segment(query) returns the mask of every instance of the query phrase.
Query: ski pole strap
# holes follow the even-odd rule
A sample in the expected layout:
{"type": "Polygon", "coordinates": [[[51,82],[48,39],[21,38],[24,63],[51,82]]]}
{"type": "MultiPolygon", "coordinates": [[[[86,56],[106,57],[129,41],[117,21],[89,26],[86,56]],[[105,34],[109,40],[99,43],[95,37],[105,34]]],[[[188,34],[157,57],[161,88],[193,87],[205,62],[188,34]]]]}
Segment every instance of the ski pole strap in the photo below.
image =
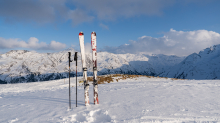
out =
{"type": "Polygon", "coordinates": [[[83,68],[83,71],[87,71],[87,68],[83,68]]]}
{"type": "MultiPolygon", "coordinates": [[[[77,52],[75,52],[74,59],[74,61],[77,61],[77,52]]],[[[76,66],[77,66],[77,65],[76,64],[76,66]]]]}
{"type": "Polygon", "coordinates": [[[71,52],[67,52],[69,53],[69,57],[67,58],[69,58],[69,62],[72,62],[71,57],[71,52]]]}

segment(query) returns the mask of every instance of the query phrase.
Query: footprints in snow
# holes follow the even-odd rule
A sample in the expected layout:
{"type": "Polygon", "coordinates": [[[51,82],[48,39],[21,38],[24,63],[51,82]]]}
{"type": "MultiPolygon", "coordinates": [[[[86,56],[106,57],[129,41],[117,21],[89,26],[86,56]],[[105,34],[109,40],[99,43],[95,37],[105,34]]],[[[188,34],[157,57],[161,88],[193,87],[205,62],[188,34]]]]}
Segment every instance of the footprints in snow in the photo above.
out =
{"type": "Polygon", "coordinates": [[[99,109],[97,110],[91,111],[80,113],[73,115],[72,115],[68,117],[63,117],[63,121],[78,122],[86,122],[90,123],[95,122],[99,123],[100,122],[113,122],[112,118],[108,115],[108,111],[104,111],[99,109]]]}

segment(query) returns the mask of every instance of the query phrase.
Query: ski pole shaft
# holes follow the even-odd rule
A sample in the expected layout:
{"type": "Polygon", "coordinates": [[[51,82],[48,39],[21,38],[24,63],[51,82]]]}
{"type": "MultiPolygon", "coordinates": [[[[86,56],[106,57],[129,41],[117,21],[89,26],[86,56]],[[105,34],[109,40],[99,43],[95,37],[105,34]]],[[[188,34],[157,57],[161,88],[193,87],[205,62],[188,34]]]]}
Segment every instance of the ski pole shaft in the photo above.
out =
{"type": "Polygon", "coordinates": [[[77,106],[77,52],[75,52],[74,60],[76,61],[76,108],[77,106]]]}
{"type": "MultiPolygon", "coordinates": [[[[76,108],[77,106],[77,65],[76,67],[76,108]]],[[[76,62],[77,64],[77,61],[76,62]]]]}
{"type": "Polygon", "coordinates": [[[71,58],[70,60],[71,54],[71,52],[67,52],[69,53],[69,109],[71,109],[71,99],[70,86],[70,66],[71,58]]]}

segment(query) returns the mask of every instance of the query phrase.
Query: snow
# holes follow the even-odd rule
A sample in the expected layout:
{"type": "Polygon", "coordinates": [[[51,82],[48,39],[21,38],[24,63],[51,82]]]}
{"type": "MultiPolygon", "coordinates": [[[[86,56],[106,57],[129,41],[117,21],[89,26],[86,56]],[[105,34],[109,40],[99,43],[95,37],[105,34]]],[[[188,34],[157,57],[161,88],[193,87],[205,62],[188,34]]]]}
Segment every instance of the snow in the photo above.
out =
{"type": "MultiPolygon", "coordinates": [[[[21,50],[13,50],[4,54],[0,55],[0,84],[7,83],[18,83],[42,81],[47,81],[56,79],[67,78],[69,73],[68,58],[68,52],[71,52],[73,60],[75,50],[69,49],[60,52],[54,53],[39,53],[31,51],[21,50]]],[[[97,60],[98,75],[114,73],[129,74],[127,73],[134,74],[153,75],[157,75],[161,73],[165,70],[181,62],[185,58],[183,57],[160,55],[149,56],[143,53],[135,54],[116,54],[105,52],[97,52],[98,62],[97,60]]],[[[86,63],[88,70],[88,75],[92,75],[93,66],[92,63],[92,57],[91,53],[86,53],[86,63]]],[[[80,73],[77,75],[82,75],[81,55],[79,52],[78,57],[78,67],[77,71],[80,73]]],[[[71,62],[71,72],[72,78],[75,74],[75,62],[71,62]]]]}
{"type": "MultiPolygon", "coordinates": [[[[172,78],[193,79],[201,80],[202,79],[220,79],[220,44],[204,49],[198,53],[194,53],[186,57],[179,57],[173,55],[169,56],[161,54],[157,54],[149,55],[145,53],[131,54],[116,54],[105,52],[97,52],[97,63],[98,75],[113,74],[132,74],[143,75],[160,76],[172,78]]],[[[58,79],[67,78],[69,70],[68,61],[68,52],[71,52],[73,60],[75,50],[71,49],[68,49],[63,51],[55,53],[39,53],[31,51],[21,50],[13,50],[6,53],[0,55],[0,84],[15,83],[33,82],[42,81],[46,81],[58,79]]],[[[93,66],[92,57],[91,53],[86,53],[86,63],[88,71],[88,75],[92,75],[93,66]]],[[[78,75],[82,76],[82,71],[81,56],[79,52],[78,57],[78,75]]],[[[75,62],[71,62],[71,76],[74,77],[75,75],[75,62]]]]}
{"type": "Polygon", "coordinates": [[[166,71],[160,76],[164,76],[172,78],[194,79],[200,80],[205,79],[220,79],[220,64],[219,66],[220,60],[220,45],[214,45],[213,47],[207,48],[202,51],[199,52],[199,54],[195,53],[192,54],[188,56],[181,62],[170,68],[171,69],[166,71]]]}
{"type": "MultiPolygon", "coordinates": [[[[68,79],[64,79],[49,81],[29,83],[10,84],[2,85],[0,87],[0,123],[32,122],[37,123],[41,122],[52,123],[56,122],[69,123],[77,123],[81,122],[88,123],[113,122],[129,122],[133,123],[142,122],[220,122],[220,80],[177,80],[162,78],[154,78],[140,77],[138,78],[115,81],[111,83],[103,84],[98,84],[99,92],[99,105],[93,105],[93,100],[92,85],[90,82],[90,88],[89,92],[90,96],[90,106],[84,106],[84,91],[82,83],[78,83],[78,107],[75,107],[75,78],[71,78],[71,100],[72,108],[68,109],[68,90],[68,79]]],[[[79,80],[83,78],[78,77],[79,80]]]]}

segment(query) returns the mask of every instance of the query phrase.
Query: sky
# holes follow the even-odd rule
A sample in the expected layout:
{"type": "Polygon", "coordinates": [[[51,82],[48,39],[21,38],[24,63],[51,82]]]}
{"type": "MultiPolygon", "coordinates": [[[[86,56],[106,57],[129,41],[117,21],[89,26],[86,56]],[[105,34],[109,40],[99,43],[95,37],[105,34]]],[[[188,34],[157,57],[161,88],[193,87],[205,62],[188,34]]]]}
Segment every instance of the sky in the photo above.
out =
{"type": "Polygon", "coordinates": [[[159,54],[183,56],[189,55],[195,52],[197,53],[205,48],[220,44],[220,0],[116,0],[44,0],[0,0],[0,53],[4,53],[13,50],[27,50],[41,52],[58,52],[70,48],[80,51],[78,35],[80,31],[84,32],[86,49],[90,49],[91,36],[91,32],[95,31],[97,35],[97,51],[103,51],[115,53],[138,53],[143,52],[149,54],[159,54]]]}

